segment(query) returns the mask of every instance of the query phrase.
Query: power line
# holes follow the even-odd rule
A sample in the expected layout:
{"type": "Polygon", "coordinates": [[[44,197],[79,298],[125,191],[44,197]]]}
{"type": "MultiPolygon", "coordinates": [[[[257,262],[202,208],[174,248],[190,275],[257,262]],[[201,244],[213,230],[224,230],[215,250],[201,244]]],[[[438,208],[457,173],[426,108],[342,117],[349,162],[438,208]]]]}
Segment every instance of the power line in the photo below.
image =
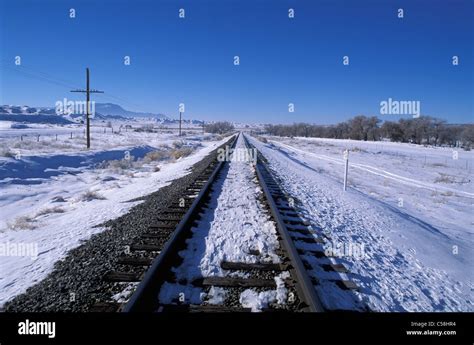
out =
{"type": "MultiPolygon", "coordinates": [[[[65,80],[31,67],[27,67],[23,65],[19,65],[11,66],[11,62],[6,63],[6,59],[1,59],[4,61],[0,61],[0,67],[7,68],[10,70],[20,73],[27,77],[59,86],[69,89],[78,89],[79,87],[72,82],[65,80]]],[[[113,101],[119,102],[123,104],[125,103],[134,107],[136,111],[145,112],[142,105],[132,102],[124,98],[116,96],[112,94],[108,94],[101,96],[113,101]]]]}

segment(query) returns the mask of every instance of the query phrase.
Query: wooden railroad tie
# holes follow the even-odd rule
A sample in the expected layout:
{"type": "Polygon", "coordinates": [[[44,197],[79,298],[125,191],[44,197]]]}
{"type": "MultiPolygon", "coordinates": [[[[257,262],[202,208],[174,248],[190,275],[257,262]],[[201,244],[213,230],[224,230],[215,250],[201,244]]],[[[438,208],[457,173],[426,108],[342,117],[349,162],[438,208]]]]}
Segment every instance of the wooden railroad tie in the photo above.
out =
{"type": "Polygon", "coordinates": [[[276,284],[275,280],[271,279],[246,278],[222,277],[207,277],[202,279],[202,286],[208,286],[231,287],[261,287],[276,288],[276,284]]]}
{"type": "Polygon", "coordinates": [[[111,271],[106,274],[105,275],[103,279],[106,281],[111,282],[139,282],[141,277],[141,275],[135,273],[125,272],[115,271],[111,271]]]}
{"type": "Polygon", "coordinates": [[[130,246],[130,250],[135,251],[161,251],[162,247],[162,246],[146,244],[133,244],[130,246]]]}
{"type": "Polygon", "coordinates": [[[241,270],[248,271],[252,270],[271,271],[283,271],[287,269],[288,266],[277,263],[251,263],[237,262],[233,262],[221,261],[221,268],[227,270],[241,270]]]}
{"type": "Polygon", "coordinates": [[[195,305],[183,304],[179,305],[175,304],[167,304],[159,306],[158,312],[189,312],[193,313],[222,312],[226,313],[231,312],[251,312],[251,308],[230,307],[222,305],[195,305]]]}
{"type": "Polygon", "coordinates": [[[151,258],[142,257],[122,256],[117,261],[118,264],[128,265],[135,266],[148,266],[151,264],[152,260],[151,258]]]}
{"type": "Polygon", "coordinates": [[[94,312],[105,313],[110,312],[108,313],[116,312],[122,307],[122,303],[110,302],[97,302],[88,309],[88,312],[94,312]]]}
{"type": "Polygon", "coordinates": [[[323,264],[322,267],[325,271],[333,271],[341,273],[345,273],[349,272],[347,268],[342,264],[323,264]]]}
{"type": "Polygon", "coordinates": [[[335,282],[341,289],[346,290],[357,290],[358,288],[357,284],[350,280],[336,280],[335,282]]]}

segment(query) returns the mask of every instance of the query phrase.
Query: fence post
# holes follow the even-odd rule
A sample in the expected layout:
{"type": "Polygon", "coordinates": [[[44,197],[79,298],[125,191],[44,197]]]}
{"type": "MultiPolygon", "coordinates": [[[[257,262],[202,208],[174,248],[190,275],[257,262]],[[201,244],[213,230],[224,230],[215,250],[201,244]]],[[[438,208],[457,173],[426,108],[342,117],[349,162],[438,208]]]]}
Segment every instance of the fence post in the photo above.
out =
{"type": "Polygon", "coordinates": [[[73,133],[71,131],[70,138],[71,140],[73,137],[73,133]]]}
{"type": "Polygon", "coordinates": [[[343,190],[346,191],[347,187],[348,168],[348,159],[349,151],[346,149],[344,152],[345,167],[344,172],[344,179],[343,190]]]}
{"type": "Polygon", "coordinates": [[[37,138],[37,142],[39,142],[40,135],[38,135],[37,138]]]}

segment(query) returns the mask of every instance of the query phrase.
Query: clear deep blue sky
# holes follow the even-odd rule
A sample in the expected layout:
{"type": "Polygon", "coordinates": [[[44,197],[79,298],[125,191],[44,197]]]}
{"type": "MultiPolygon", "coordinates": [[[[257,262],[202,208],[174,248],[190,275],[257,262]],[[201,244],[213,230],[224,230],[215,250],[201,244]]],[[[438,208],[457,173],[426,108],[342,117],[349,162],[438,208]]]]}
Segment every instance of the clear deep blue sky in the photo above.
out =
{"type": "Polygon", "coordinates": [[[61,80],[78,87],[85,87],[85,66],[91,68],[91,86],[105,91],[105,96],[92,96],[95,101],[117,103],[130,110],[153,112],[176,116],[178,104],[183,101],[187,107],[185,116],[207,120],[225,119],[246,122],[265,122],[288,123],[299,121],[322,123],[334,123],[359,114],[373,115],[392,120],[400,116],[379,116],[380,102],[388,99],[421,101],[421,114],[443,118],[453,123],[473,122],[474,76],[474,1],[383,1],[309,1],[251,0],[105,1],[0,0],[1,56],[1,104],[22,104],[34,106],[52,106],[61,98],[77,99],[83,95],[69,93],[69,87],[30,78],[15,70],[14,57],[21,56],[23,70],[44,75],[53,80],[61,80]],[[453,66],[450,59],[454,54],[459,56],[460,66],[453,66]],[[186,19],[178,19],[178,8],[185,8],[186,19]],[[404,8],[405,19],[397,19],[397,8],[404,8]],[[122,59],[126,55],[131,56],[131,66],[125,66],[122,59]],[[345,55],[350,56],[350,66],[344,66],[341,59],[345,55]],[[76,8],[76,19],[69,19],[69,8],[76,8]],[[288,8],[295,8],[295,19],[288,19],[288,8]],[[233,66],[234,55],[240,56],[240,66],[233,66]],[[295,113],[288,113],[289,102],[295,103],[295,113]]]}

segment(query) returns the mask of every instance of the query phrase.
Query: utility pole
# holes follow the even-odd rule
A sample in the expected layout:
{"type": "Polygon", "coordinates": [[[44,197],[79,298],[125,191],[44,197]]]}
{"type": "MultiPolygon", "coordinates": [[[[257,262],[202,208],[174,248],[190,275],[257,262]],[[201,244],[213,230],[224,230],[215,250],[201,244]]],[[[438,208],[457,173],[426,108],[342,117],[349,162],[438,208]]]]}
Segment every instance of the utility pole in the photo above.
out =
{"type": "Polygon", "coordinates": [[[181,121],[182,123],[182,112],[179,112],[179,136],[181,136],[181,131],[182,125],[181,121]]]}
{"type": "Polygon", "coordinates": [[[86,68],[86,90],[71,90],[71,92],[87,93],[86,94],[86,127],[87,145],[88,150],[90,147],[90,93],[103,93],[105,92],[93,89],[91,91],[90,87],[89,68],[86,68]]]}

